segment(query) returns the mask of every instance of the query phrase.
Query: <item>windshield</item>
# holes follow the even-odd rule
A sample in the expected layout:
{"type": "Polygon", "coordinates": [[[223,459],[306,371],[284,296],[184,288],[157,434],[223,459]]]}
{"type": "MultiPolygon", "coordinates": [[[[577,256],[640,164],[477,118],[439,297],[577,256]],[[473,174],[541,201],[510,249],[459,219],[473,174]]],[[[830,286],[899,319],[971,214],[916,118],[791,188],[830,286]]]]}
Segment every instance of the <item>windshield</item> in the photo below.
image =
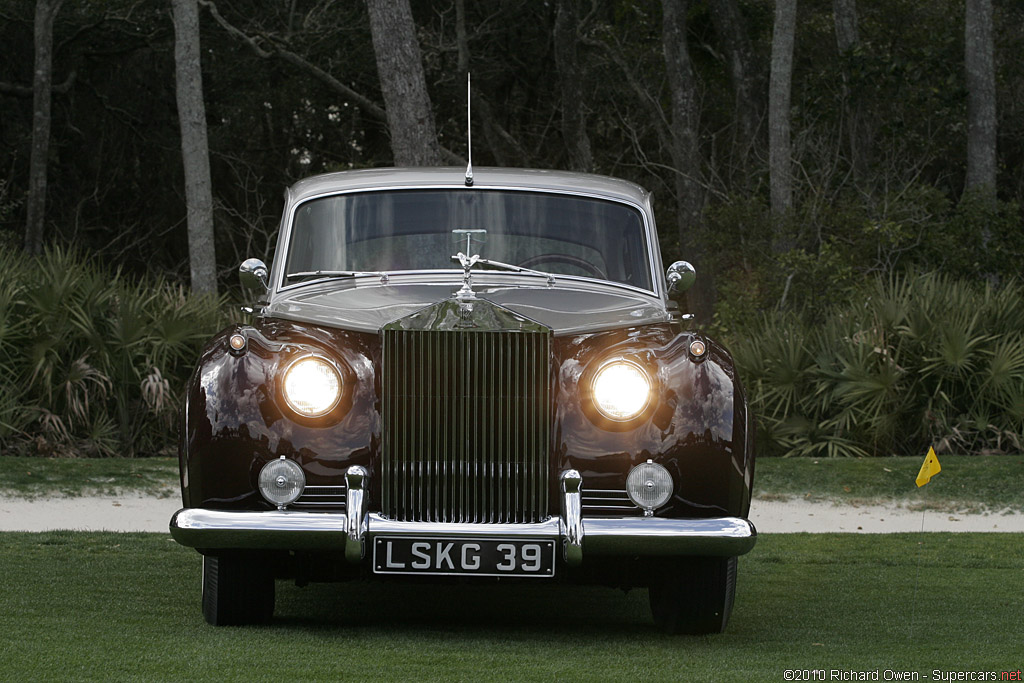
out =
{"type": "Polygon", "coordinates": [[[447,189],[384,191],[334,195],[303,202],[295,212],[287,259],[285,285],[308,279],[317,271],[387,272],[460,269],[450,258],[459,252],[547,273],[604,279],[648,290],[653,290],[643,218],[637,208],[617,202],[565,194],[513,191],[447,189]]]}

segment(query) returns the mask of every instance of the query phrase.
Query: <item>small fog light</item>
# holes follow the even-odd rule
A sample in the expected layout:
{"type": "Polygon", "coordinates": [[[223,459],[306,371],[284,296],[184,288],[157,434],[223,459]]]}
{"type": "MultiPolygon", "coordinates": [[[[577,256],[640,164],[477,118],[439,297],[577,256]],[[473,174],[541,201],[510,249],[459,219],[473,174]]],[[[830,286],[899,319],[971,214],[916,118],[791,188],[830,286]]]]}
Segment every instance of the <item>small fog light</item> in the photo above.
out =
{"type": "Polygon", "coordinates": [[[706,352],[706,346],[704,342],[698,339],[694,339],[691,343],[689,347],[690,352],[694,358],[702,358],[706,352]]]}
{"type": "Polygon", "coordinates": [[[259,488],[261,493],[266,500],[281,509],[293,502],[302,494],[306,483],[304,474],[301,467],[296,463],[281,456],[280,459],[271,461],[264,466],[259,475],[259,488]]]}
{"type": "Polygon", "coordinates": [[[672,494],[674,485],[671,475],[665,467],[648,460],[632,469],[627,478],[627,494],[635,504],[644,509],[646,516],[652,516],[654,509],[663,505],[667,502],[672,494]]]}

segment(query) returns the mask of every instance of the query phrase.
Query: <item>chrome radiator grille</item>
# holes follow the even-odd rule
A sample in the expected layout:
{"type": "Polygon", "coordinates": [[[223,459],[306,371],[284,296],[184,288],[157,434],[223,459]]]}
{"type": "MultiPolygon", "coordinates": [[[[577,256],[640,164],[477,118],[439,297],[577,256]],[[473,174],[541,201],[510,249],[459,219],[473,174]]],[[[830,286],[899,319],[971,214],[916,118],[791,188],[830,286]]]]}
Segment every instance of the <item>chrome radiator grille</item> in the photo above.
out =
{"type": "Polygon", "coordinates": [[[383,404],[382,513],[389,518],[406,521],[493,523],[518,523],[539,521],[547,517],[550,410],[550,335],[547,331],[462,329],[428,330],[388,329],[383,330],[382,394],[383,404]]]}

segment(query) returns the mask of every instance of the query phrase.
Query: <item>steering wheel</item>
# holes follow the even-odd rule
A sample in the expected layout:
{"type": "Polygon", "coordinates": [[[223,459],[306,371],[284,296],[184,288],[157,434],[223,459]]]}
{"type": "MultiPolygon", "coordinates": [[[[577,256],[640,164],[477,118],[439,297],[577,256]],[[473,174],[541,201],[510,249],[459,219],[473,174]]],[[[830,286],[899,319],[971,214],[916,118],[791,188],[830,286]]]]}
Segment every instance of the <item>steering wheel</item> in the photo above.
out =
{"type": "Polygon", "coordinates": [[[532,256],[522,261],[518,265],[524,268],[534,268],[538,265],[546,263],[561,263],[576,267],[597,278],[602,279],[608,279],[606,274],[596,265],[582,258],[567,254],[557,253],[544,253],[532,256]]]}

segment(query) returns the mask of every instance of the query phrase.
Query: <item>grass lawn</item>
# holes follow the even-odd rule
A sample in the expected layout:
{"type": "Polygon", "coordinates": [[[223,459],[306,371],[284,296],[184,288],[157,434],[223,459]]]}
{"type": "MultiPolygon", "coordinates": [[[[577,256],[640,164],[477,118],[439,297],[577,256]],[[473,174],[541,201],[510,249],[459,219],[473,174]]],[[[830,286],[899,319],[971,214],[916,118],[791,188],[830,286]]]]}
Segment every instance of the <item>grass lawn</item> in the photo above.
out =
{"type": "Polygon", "coordinates": [[[913,671],[931,677],[934,671],[1017,671],[1024,663],[1024,534],[766,535],[741,563],[735,612],[726,634],[712,637],[667,637],[655,631],[647,613],[646,592],[549,585],[464,586],[357,583],[297,588],[279,581],[277,618],[273,626],[217,629],[204,624],[199,611],[199,557],[162,534],[57,533],[0,534],[0,565],[5,569],[0,589],[0,678],[43,680],[297,680],[322,679],[444,680],[783,681],[787,669],[824,669],[828,681],[832,669],[913,671]]]}
{"type": "Polygon", "coordinates": [[[91,458],[87,459],[2,456],[0,460],[0,489],[4,494],[25,498],[48,496],[113,495],[131,493],[161,496],[179,496],[178,465],[177,458],[91,458]]]}
{"type": "Polygon", "coordinates": [[[924,459],[923,455],[912,457],[837,459],[785,458],[762,458],[757,461],[755,471],[755,499],[786,499],[797,498],[816,501],[832,501],[853,503],[904,502],[910,506],[967,511],[981,511],[1024,510],[1024,456],[962,456],[944,455],[939,457],[942,470],[920,491],[914,482],[924,459]]]}

